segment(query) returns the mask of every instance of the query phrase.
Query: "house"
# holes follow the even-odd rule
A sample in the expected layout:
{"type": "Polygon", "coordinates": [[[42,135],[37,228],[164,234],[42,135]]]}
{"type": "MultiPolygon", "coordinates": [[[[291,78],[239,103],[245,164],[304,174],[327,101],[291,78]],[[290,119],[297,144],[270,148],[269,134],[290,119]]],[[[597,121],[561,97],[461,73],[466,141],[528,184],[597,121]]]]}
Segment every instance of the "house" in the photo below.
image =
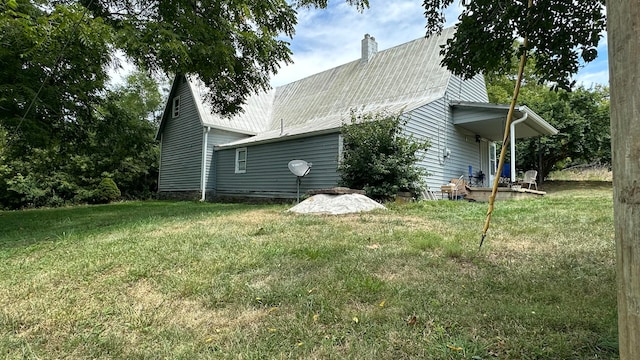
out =
{"type": "MultiPolygon", "coordinates": [[[[295,198],[297,179],[288,169],[289,160],[300,159],[312,163],[311,172],[300,181],[300,191],[337,186],[339,179],[337,168],[342,146],[340,130],[343,121],[349,121],[351,110],[403,112],[408,121],[405,131],[417,137],[430,139],[432,146],[418,165],[426,168],[431,175],[425,180],[434,191],[453,178],[480,170],[487,175],[485,186],[495,177],[496,162],[495,141],[501,141],[508,108],[504,105],[489,104],[484,78],[480,75],[468,80],[461,79],[440,66],[440,46],[454,33],[451,27],[438,36],[418,39],[380,52],[374,37],[364,35],[361,58],[348,63],[250,97],[241,114],[228,118],[213,114],[204,99],[208,90],[194,77],[178,76],[174,80],[157,135],[161,148],[158,190],[162,197],[211,199],[215,197],[248,197],[295,198]]],[[[554,134],[558,131],[525,106],[516,108],[514,131],[516,138],[554,134]]]]}

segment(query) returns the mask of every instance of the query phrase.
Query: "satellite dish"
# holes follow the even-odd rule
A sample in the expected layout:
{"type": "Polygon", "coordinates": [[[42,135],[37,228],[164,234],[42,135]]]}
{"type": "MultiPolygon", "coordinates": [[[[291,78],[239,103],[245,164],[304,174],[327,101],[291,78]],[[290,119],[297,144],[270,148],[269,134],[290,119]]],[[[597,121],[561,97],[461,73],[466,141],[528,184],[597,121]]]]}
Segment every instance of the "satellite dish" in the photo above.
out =
{"type": "Polygon", "coordinates": [[[291,172],[295,175],[299,177],[303,177],[308,174],[311,168],[312,164],[313,163],[307,163],[306,161],[302,160],[293,160],[288,163],[288,167],[291,172]]]}
{"type": "Polygon", "coordinates": [[[311,168],[312,163],[308,163],[303,160],[293,160],[288,163],[288,168],[293,174],[297,176],[297,198],[298,204],[300,201],[300,186],[301,178],[308,174],[311,168]]]}

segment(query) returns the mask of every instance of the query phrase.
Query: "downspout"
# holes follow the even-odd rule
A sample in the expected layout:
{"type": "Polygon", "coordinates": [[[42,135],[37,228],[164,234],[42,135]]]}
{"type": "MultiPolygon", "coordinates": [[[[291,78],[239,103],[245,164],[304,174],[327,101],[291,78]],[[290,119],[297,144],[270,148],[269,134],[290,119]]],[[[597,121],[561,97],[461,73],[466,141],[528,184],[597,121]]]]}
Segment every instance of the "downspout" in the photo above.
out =
{"type": "Polygon", "coordinates": [[[522,117],[511,122],[510,127],[510,169],[511,178],[510,180],[512,184],[515,182],[515,154],[515,125],[524,121],[528,118],[528,113],[525,113],[522,117]]]}
{"type": "Polygon", "coordinates": [[[208,135],[210,131],[210,127],[204,127],[203,130],[203,146],[202,155],[201,178],[201,197],[200,201],[206,201],[206,170],[208,146],[208,135]]]}
{"type": "Polygon", "coordinates": [[[444,177],[445,170],[444,166],[446,163],[447,158],[446,153],[447,137],[446,139],[446,131],[449,119],[449,114],[451,110],[451,102],[448,97],[448,92],[445,92],[443,99],[444,120],[444,124],[445,125],[441,126],[441,122],[438,122],[438,129],[437,127],[438,135],[438,151],[437,155],[439,164],[442,166],[441,171],[444,177]],[[443,129],[442,132],[442,143],[441,140],[441,128],[443,129]]]}
{"type": "Polygon", "coordinates": [[[157,193],[160,193],[161,175],[161,174],[163,170],[162,161],[163,136],[164,135],[160,134],[159,154],[158,172],[157,185],[157,193]]]}

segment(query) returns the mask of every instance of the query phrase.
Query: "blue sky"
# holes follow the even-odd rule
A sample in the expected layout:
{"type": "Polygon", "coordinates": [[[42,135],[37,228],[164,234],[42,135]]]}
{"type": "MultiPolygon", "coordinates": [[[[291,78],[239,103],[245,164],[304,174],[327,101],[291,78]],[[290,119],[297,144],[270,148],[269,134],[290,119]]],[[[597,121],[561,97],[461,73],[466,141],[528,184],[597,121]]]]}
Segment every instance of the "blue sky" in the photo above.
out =
{"type": "MultiPolygon", "coordinates": [[[[425,36],[425,22],[421,0],[370,0],[370,8],[361,13],[343,1],[330,2],[329,8],[324,10],[299,10],[295,37],[290,41],[294,64],[281,68],[278,74],[273,77],[271,85],[276,86],[288,83],[360,58],[360,42],[366,32],[377,39],[379,51],[425,36]]],[[[595,84],[608,85],[608,73],[606,36],[598,49],[599,56],[596,60],[582,68],[575,78],[578,84],[589,87],[595,84]]],[[[446,11],[447,25],[453,25],[461,11],[458,0],[446,11]]]]}

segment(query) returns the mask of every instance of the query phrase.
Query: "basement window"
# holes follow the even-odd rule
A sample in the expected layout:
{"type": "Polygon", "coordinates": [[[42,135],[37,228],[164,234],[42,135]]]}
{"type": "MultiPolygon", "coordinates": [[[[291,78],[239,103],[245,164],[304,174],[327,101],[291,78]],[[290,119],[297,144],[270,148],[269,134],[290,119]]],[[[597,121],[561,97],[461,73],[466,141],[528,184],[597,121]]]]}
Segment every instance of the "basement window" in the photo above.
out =
{"type": "Polygon", "coordinates": [[[180,96],[177,96],[173,98],[172,107],[172,117],[175,118],[179,116],[180,108],[180,96]]]}
{"type": "Polygon", "coordinates": [[[247,159],[247,148],[237,148],[236,151],[235,172],[236,173],[245,173],[246,171],[247,159]]]}

